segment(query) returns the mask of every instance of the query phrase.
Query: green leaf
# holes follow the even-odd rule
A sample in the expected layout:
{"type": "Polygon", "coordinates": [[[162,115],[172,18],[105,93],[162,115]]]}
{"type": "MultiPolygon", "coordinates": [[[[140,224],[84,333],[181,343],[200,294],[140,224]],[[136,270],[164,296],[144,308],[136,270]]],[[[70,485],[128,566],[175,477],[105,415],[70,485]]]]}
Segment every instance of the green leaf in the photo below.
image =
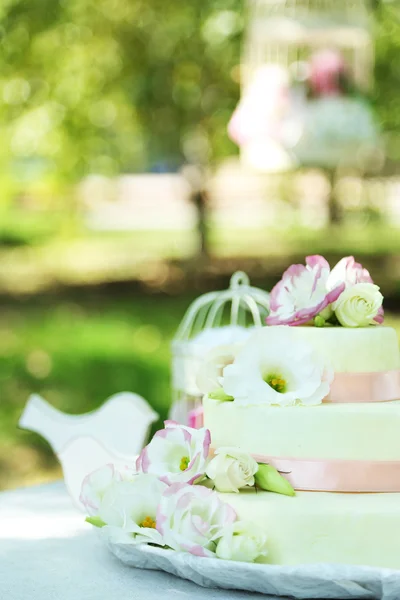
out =
{"type": "Polygon", "coordinates": [[[233,401],[234,399],[233,397],[226,394],[222,388],[220,388],[220,389],[210,393],[208,395],[210,399],[216,400],[224,402],[225,401],[233,401]]]}
{"type": "Polygon", "coordinates": [[[277,493],[289,496],[295,496],[295,492],[293,488],[286,478],[281,475],[273,466],[266,464],[260,464],[257,472],[255,476],[256,485],[263,490],[277,493]]]}
{"type": "Polygon", "coordinates": [[[94,517],[86,517],[85,521],[96,527],[101,528],[105,526],[106,524],[103,520],[96,516],[92,516],[94,517]]]}

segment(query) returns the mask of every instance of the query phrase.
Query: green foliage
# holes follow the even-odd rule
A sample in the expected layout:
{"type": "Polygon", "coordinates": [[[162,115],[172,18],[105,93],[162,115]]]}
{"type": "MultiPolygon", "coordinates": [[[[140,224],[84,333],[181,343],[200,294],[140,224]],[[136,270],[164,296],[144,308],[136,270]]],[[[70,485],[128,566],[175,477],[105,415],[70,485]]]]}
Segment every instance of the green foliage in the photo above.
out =
{"type": "Polygon", "coordinates": [[[93,410],[99,406],[111,395],[119,391],[133,391],[143,395],[160,415],[159,427],[167,415],[171,401],[170,380],[170,341],[191,299],[187,297],[178,298],[134,296],[124,300],[96,295],[86,294],[85,298],[36,298],[34,303],[27,301],[2,303],[0,314],[0,488],[18,485],[25,481],[34,481],[39,474],[54,472],[56,461],[50,448],[38,435],[16,429],[24,405],[32,392],[42,394],[50,403],[64,411],[77,414],[93,410]]]}
{"type": "Polygon", "coordinates": [[[398,92],[400,84],[400,71],[398,59],[400,48],[400,2],[395,2],[380,3],[375,12],[376,57],[375,76],[375,91],[376,103],[383,129],[400,133],[400,98],[398,92]]]}
{"type": "Polygon", "coordinates": [[[113,173],[123,171],[135,172],[159,163],[179,164],[185,154],[213,158],[234,150],[225,133],[226,123],[238,97],[238,86],[232,78],[232,71],[239,62],[241,33],[243,25],[241,0],[222,0],[210,2],[200,0],[184,3],[179,0],[69,0],[30,2],[26,0],[9,0],[0,7],[1,50],[0,55],[0,92],[4,100],[0,112],[0,120],[4,142],[0,151],[0,162],[6,163],[10,149],[13,165],[29,160],[33,167],[32,178],[54,168],[67,179],[74,179],[88,172],[113,173]]]}
{"type": "Polygon", "coordinates": [[[98,517],[97,516],[95,517],[86,517],[85,521],[94,526],[98,528],[101,528],[105,526],[106,524],[105,522],[98,517]]]}
{"type": "MultiPolygon", "coordinates": [[[[0,94],[3,99],[0,110],[0,123],[3,143],[0,148],[0,163],[3,171],[10,165],[26,178],[38,179],[51,170],[66,180],[74,180],[89,172],[112,173],[177,166],[185,159],[212,161],[237,151],[226,135],[226,125],[239,97],[238,77],[242,35],[245,24],[245,4],[244,0],[97,0],[42,0],[36,3],[25,0],[3,0],[0,7],[0,94]]],[[[397,92],[400,76],[396,58],[400,49],[400,12],[395,2],[377,4],[375,30],[377,41],[376,104],[385,128],[400,129],[400,102],[397,92]]]]}

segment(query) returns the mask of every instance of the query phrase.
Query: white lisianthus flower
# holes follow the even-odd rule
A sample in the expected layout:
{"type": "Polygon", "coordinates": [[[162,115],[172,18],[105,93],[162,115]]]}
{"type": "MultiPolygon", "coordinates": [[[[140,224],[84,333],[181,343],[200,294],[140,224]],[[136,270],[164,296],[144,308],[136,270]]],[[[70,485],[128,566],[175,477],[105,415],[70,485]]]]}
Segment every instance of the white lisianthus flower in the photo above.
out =
{"type": "Polygon", "coordinates": [[[156,433],[151,441],[142,451],[137,461],[136,466],[138,472],[155,474],[162,481],[169,485],[178,482],[191,484],[200,478],[204,476],[206,467],[211,439],[209,431],[205,428],[199,429],[190,428],[171,421],[165,421],[165,429],[156,433]]]}
{"type": "Polygon", "coordinates": [[[161,497],[167,486],[156,477],[152,475],[138,474],[129,481],[116,482],[105,491],[101,501],[97,517],[102,524],[102,533],[111,541],[115,543],[142,544],[149,543],[163,545],[162,537],[156,528],[157,510],[161,497]]]}
{"type": "Polygon", "coordinates": [[[328,395],[333,378],[333,370],[323,363],[321,358],[315,354],[314,349],[307,342],[296,339],[291,328],[283,326],[265,327],[252,335],[248,342],[244,345],[233,363],[224,369],[223,386],[225,393],[232,396],[238,404],[247,405],[265,404],[269,405],[292,406],[297,404],[310,405],[318,405],[328,395]]]}
{"type": "Polygon", "coordinates": [[[217,493],[203,486],[191,486],[187,484],[173,484],[162,495],[157,516],[157,527],[166,545],[175,550],[203,557],[214,557],[218,541],[223,535],[226,528],[233,524],[236,519],[236,514],[231,506],[222,502],[217,493]]]}
{"type": "Polygon", "coordinates": [[[102,499],[105,493],[112,485],[114,483],[122,480],[121,474],[112,464],[108,464],[87,475],[82,483],[80,498],[80,501],[83,505],[90,516],[94,516],[98,515],[99,510],[102,499]]]}
{"type": "Polygon", "coordinates": [[[335,303],[334,308],[336,316],[341,325],[347,327],[365,327],[371,325],[377,324],[376,318],[382,306],[383,298],[379,287],[371,283],[358,283],[346,289],[335,303]]]}
{"type": "Polygon", "coordinates": [[[232,345],[219,346],[208,353],[200,367],[196,378],[196,382],[199,389],[203,394],[213,395],[217,398],[223,391],[221,383],[223,379],[224,368],[233,363],[237,354],[242,346],[242,344],[230,344],[232,345]]]}
{"type": "Polygon", "coordinates": [[[254,476],[258,469],[258,464],[250,455],[236,448],[226,447],[222,447],[215,451],[215,455],[209,464],[206,470],[206,474],[213,482],[216,489],[220,492],[239,492],[239,489],[248,486],[252,486],[256,483],[254,476]]]}
{"type": "Polygon", "coordinates": [[[262,557],[266,557],[268,553],[267,546],[267,536],[260,531],[254,524],[238,521],[225,530],[223,537],[219,540],[216,551],[217,557],[221,559],[245,562],[253,562],[262,557]]]}

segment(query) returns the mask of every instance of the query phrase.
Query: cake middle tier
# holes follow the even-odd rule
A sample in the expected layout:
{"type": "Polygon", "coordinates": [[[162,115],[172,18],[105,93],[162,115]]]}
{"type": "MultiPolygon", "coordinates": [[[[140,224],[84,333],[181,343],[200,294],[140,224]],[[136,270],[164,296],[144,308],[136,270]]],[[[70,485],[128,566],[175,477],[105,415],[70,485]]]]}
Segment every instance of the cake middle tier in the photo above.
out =
{"type": "Polygon", "coordinates": [[[316,406],[298,406],[290,407],[268,406],[241,406],[234,402],[218,402],[207,397],[203,399],[204,411],[204,425],[211,431],[212,447],[234,446],[250,453],[270,457],[282,457],[286,458],[388,461],[400,461],[400,402],[360,404],[323,404],[316,406]]]}

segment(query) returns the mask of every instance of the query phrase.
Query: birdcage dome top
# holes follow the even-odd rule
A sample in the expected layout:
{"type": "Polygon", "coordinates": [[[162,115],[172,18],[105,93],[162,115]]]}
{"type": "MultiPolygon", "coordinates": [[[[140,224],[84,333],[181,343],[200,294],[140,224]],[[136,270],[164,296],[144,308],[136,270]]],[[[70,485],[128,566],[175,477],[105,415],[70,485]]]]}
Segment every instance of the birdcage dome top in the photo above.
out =
{"type": "Polygon", "coordinates": [[[231,277],[229,289],[208,293],[201,296],[194,301],[187,311],[175,336],[174,342],[182,342],[191,340],[197,337],[203,332],[213,329],[225,327],[241,328],[254,326],[259,327],[263,325],[269,309],[269,294],[265,291],[251,286],[248,276],[242,272],[237,272],[231,277]]]}
{"type": "Polygon", "coordinates": [[[256,12],[258,19],[264,18],[284,17],[302,22],[306,22],[310,26],[324,23],[331,26],[340,25],[351,25],[361,27],[368,27],[369,23],[369,0],[248,0],[251,10],[256,12]]]}

